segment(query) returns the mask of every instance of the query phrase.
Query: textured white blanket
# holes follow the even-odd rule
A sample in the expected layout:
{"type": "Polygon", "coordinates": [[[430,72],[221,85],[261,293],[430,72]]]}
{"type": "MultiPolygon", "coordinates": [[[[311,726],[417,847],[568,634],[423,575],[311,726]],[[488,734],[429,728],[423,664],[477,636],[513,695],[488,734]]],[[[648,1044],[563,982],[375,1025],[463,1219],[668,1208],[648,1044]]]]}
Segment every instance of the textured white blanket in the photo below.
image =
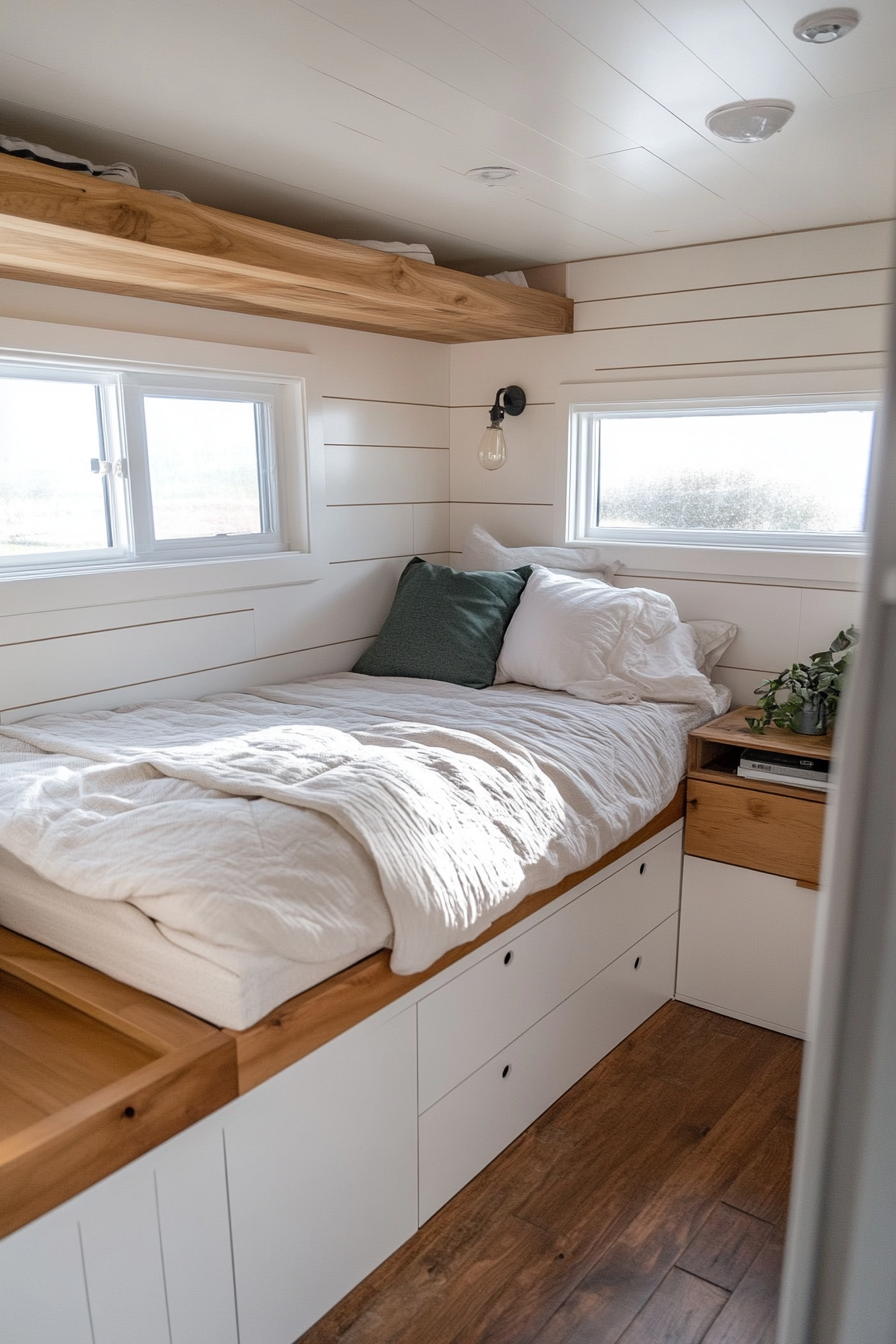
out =
{"type": "Polygon", "coordinates": [[[708,715],[692,706],[651,704],[605,707],[515,685],[476,691],[435,683],[343,675],[194,702],[172,701],[80,715],[50,715],[1,729],[0,844],[55,883],[100,900],[128,900],[172,930],[216,944],[319,962],[345,955],[374,928],[394,933],[393,970],[412,974],[478,933],[523,896],[591,863],[646,822],[672,797],[683,769],[686,733],[708,715]]]}

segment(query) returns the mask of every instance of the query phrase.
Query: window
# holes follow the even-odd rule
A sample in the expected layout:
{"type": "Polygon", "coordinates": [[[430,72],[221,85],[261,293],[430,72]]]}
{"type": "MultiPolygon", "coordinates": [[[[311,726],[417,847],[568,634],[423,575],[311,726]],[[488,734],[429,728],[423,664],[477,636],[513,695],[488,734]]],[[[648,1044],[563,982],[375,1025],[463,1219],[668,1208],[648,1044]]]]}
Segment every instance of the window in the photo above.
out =
{"type": "Polygon", "coordinates": [[[7,574],[251,556],[289,549],[286,455],[297,446],[290,439],[287,403],[294,390],[282,382],[252,378],[219,378],[179,372],[0,361],[0,568],[7,574]]]}
{"type": "Polygon", "coordinates": [[[607,412],[595,407],[573,407],[571,414],[572,473],[571,530],[575,538],[731,547],[854,551],[862,548],[874,407],[854,400],[832,404],[715,405],[607,412]]]}

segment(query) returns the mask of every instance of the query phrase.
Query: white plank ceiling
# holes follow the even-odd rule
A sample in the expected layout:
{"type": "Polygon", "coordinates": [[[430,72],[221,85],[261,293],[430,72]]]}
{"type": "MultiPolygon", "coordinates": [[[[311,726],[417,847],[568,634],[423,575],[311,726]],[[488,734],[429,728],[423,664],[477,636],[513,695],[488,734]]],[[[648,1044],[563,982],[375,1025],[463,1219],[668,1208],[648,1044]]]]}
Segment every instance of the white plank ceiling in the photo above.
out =
{"type": "Polygon", "coordinates": [[[838,43],[816,47],[793,38],[792,25],[812,9],[810,0],[299,0],[33,0],[2,0],[0,130],[104,161],[123,159],[137,166],[143,186],[177,188],[196,200],[333,235],[429,242],[439,262],[479,272],[890,217],[896,198],[896,0],[860,0],[860,26],[838,43]],[[783,132],[764,144],[736,145],[715,139],[704,126],[704,115],[719,104],[758,96],[790,99],[797,111],[783,132]],[[468,169],[506,163],[520,173],[511,183],[486,187],[463,176],[468,169]]]}

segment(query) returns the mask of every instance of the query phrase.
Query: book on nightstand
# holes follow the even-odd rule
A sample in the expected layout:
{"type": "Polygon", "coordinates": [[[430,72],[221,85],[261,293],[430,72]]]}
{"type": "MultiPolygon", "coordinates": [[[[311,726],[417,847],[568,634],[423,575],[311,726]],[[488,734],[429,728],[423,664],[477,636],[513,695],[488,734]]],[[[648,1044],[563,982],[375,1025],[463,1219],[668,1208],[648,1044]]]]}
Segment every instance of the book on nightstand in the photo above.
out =
{"type": "Polygon", "coordinates": [[[747,749],[742,751],[737,771],[738,777],[813,789],[825,792],[829,786],[829,761],[810,757],[801,757],[789,754],[747,749]]]}

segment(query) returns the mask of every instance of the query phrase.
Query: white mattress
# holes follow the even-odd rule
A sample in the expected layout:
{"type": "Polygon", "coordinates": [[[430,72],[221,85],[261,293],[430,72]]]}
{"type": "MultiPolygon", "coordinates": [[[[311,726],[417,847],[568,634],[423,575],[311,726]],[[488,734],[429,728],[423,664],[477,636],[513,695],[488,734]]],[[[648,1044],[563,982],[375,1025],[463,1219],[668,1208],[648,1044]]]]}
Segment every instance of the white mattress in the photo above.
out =
{"type": "Polygon", "coordinates": [[[71,892],[41,877],[7,851],[0,848],[0,924],[221,1027],[242,1030],[260,1020],[271,1009],[375,951],[378,943],[359,953],[328,962],[306,963],[196,943],[196,951],[172,942],[158,924],[129,903],[104,903],[71,892]]]}
{"type": "MultiPolygon", "coordinates": [[[[220,1026],[244,1030],[280,1003],[393,942],[393,968],[411,973],[473,937],[523,897],[585,867],[645,824],[671,799],[684,769],[687,733],[710,716],[709,710],[680,704],[605,706],[513,684],[475,693],[441,683],[343,675],[194,702],[172,702],[78,716],[47,716],[1,730],[0,923],[220,1026]],[[452,774],[486,769],[489,789],[461,814],[462,793],[448,791],[403,830],[394,792],[369,773],[383,752],[369,753],[349,768],[379,808],[381,832],[407,873],[398,874],[423,937],[428,899],[438,936],[419,963],[397,964],[403,906],[384,897],[371,856],[354,837],[354,814],[349,810],[342,824],[318,811],[303,784],[293,794],[254,774],[248,782],[195,778],[193,745],[185,769],[158,751],[146,762],[142,739],[187,729],[202,749],[239,744],[244,720],[253,728],[273,722],[279,735],[272,760],[304,766],[296,744],[376,739],[394,753],[417,753],[420,738],[452,774]],[[496,852],[500,861],[466,872],[466,850],[478,859],[476,827],[493,815],[492,832],[502,841],[508,834],[532,853],[496,852]],[[455,839],[443,906],[429,899],[441,874],[425,845],[427,825],[433,838],[454,827],[455,839]],[[132,734],[140,724],[139,760],[121,760],[122,747],[103,748],[102,738],[132,734]],[[485,899],[460,920],[475,877],[485,899]],[[489,905],[500,879],[506,888],[489,905]],[[513,773],[531,782],[529,794],[513,773]]],[[[408,775],[427,803],[428,777],[408,775]]]]}

